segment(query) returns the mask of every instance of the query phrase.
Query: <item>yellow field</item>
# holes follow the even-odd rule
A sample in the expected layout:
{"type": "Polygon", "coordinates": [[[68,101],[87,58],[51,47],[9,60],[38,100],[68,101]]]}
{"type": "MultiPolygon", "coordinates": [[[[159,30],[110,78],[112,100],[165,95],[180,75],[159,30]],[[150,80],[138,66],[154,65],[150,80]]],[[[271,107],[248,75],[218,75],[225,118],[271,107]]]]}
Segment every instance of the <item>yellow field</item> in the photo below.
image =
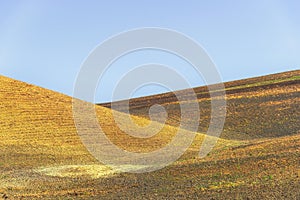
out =
{"type": "MultiPolygon", "coordinates": [[[[234,109],[234,103],[246,97],[248,101],[240,102],[237,106],[238,110],[230,110],[229,117],[225,125],[225,130],[212,152],[206,157],[202,159],[198,158],[199,148],[204,138],[205,126],[196,133],[185,130],[186,134],[196,134],[195,140],[191,146],[179,160],[170,166],[154,172],[137,174],[127,173],[120,173],[98,162],[86,149],[76,131],[73,119],[72,106],[72,98],[55,92],[0,76],[0,187],[0,197],[12,199],[30,198],[57,199],[144,199],[225,199],[300,199],[300,180],[299,161],[300,151],[299,117],[299,81],[290,85],[286,85],[281,88],[266,88],[262,89],[250,84],[250,91],[242,91],[227,95],[230,109],[234,109]],[[274,133],[273,137],[267,120],[263,121],[258,119],[247,123],[242,120],[245,115],[252,117],[260,111],[250,113],[250,105],[255,106],[260,105],[264,109],[268,108],[264,118],[274,118],[274,133]],[[271,117],[275,112],[286,116],[271,117]],[[243,135],[238,134],[243,128],[247,134],[243,135]],[[257,132],[262,136],[257,138],[257,132]],[[273,96],[277,96],[271,99],[267,97],[273,96]],[[259,127],[252,127],[257,123],[259,127]]],[[[157,135],[145,140],[126,135],[115,123],[110,109],[102,106],[96,106],[98,119],[108,138],[117,145],[129,151],[140,152],[149,152],[166,145],[172,138],[178,129],[176,126],[178,114],[176,106],[172,107],[177,102],[168,102],[169,112],[176,114],[167,123],[157,135]]],[[[134,119],[138,124],[147,125],[149,121],[145,112],[147,104],[143,107],[132,109],[134,119]]],[[[118,117],[126,123],[126,114],[119,112],[118,117]]],[[[199,97],[199,104],[204,105],[207,99],[199,97]]],[[[276,83],[266,81],[265,85],[282,84],[280,81],[276,83]]],[[[127,127],[126,132],[130,131],[132,127],[127,127]]],[[[233,85],[234,89],[239,89],[237,85],[233,85]]],[[[238,85],[243,85],[241,81],[238,85]]]]}

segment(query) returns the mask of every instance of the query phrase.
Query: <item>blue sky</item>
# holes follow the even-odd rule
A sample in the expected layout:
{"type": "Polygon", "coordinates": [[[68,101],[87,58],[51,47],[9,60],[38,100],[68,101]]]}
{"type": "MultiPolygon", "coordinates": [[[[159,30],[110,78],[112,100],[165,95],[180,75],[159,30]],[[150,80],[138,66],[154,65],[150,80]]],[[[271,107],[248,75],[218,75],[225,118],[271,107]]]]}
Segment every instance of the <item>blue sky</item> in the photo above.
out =
{"type": "MultiPolygon", "coordinates": [[[[284,71],[298,69],[300,65],[300,1],[281,0],[235,1],[231,0],[221,1],[214,0],[208,1],[169,1],[149,0],[123,1],[82,1],[60,0],[12,0],[8,1],[0,0],[0,74],[63,93],[72,96],[73,86],[78,72],[83,61],[94,48],[109,37],[123,31],[143,27],[159,27],[173,29],[185,34],[192,38],[204,47],[216,65],[224,82],[232,80],[284,71]]],[[[163,62],[171,65],[175,68],[186,72],[191,81],[193,86],[202,85],[203,81],[196,78],[193,73],[186,70],[189,66],[172,56],[149,51],[140,53],[121,60],[119,64],[135,65],[150,62],[163,62]]],[[[108,92],[113,88],[109,85],[121,73],[116,66],[114,71],[107,77],[107,87],[104,92],[108,92]]],[[[139,91],[134,95],[138,96],[165,91],[161,88],[154,86],[139,91]]],[[[96,101],[109,101],[109,95],[98,96],[96,101]]]]}

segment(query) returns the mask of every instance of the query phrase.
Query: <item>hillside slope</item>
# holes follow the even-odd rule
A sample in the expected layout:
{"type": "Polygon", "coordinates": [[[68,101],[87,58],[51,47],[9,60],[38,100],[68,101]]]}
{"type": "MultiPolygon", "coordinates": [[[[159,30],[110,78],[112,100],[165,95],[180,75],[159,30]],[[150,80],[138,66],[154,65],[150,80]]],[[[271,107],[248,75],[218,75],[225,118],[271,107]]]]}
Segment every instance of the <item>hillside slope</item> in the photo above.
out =
{"type": "MultiPolygon", "coordinates": [[[[0,187],[0,197],[12,199],[67,199],[167,199],[220,199],[224,198],[233,199],[275,199],[299,199],[300,195],[299,191],[300,181],[299,173],[300,141],[300,135],[296,134],[266,139],[238,141],[221,139],[211,153],[203,159],[198,158],[199,148],[203,140],[203,134],[197,134],[193,144],[177,162],[163,169],[150,173],[133,174],[116,172],[96,161],[85,148],[77,134],[73,119],[72,106],[72,98],[49,90],[0,76],[0,187]]],[[[108,138],[120,147],[129,151],[142,152],[149,152],[166,145],[174,135],[178,128],[166,125],[156,136],[144,140],[127,135],[117,127],[113,119],[111,110],[97,105],[96,110],[99,122],[102,126],[108,138]]],[[[146,124],[150,122],[146,119],[137,116],[132,118],[139,124],[146,124]]],[[[122,119],[126,117],[122,112],[117,115],[122,119]]],[[[128,127],[125,132],[130,131],[132,127],[128,127]]]]}
{"type": "MultiPolygon", "coordinates": [[[[230,139],[241,139],[266,138],[297,134],[300,129],[300,111],[299,107],[300,103],[300,70],[293,71],[229,82],[225,83],[225,88],[227,104],[226,123],[225,121],[224,130],[220,137],[230,139]]],[[[176,127],[180,122],[180,108],[179,103],[176,97],[173,93],[166,93],[164,94],[155,95],[132,99],[129,102],[131,114],[148,118],[149,109],[152,105],[157,104],[163,105],[169,115],[169,117],[166,123],[176,127]]],[[[207,87],[199,87],[193,89],[197,95],[201,114],[199,132],[206,132],[210,121],[210,103],[211,99],[207,87]]],[[[115,102],[115,108],[120,111],[124,112],[124,101],[115,102]]],[[[99,104],[110,108],[110,103],[99,104]]],[[[185,95],[190,95],[184,90],[180,92],[185,95]]],[[[159,119],[160,114],[156,115],[159,119]]]]}
{"type": "MultiPolygon", "coordinates": [[[[0,144],[1,148],[0,159],[7,162],[0,162],[4,166],[14,166],[18,167],[35,166],[46,164],[57,164],[61,163],[68,164],[73,164],[79,161],[86,162],[93,160],[81,142],[76,130],[73,118],[72,107],[72,98],[52,91],[4,77],[0,77],[0,83],[1,87],[0,94],[1,109],[0,122],[0,144]]],[[[127,135],[126,132],[133,131],[133,127],[127,127],[128,130],[121,130],[115,123],[111,110],[106,108],[97,106],[96,110],[99,123],[106,134],[112,141],[123,148],[138,152],[149,151],[162,146],[169,142],[178,129],[167,125],[163,126],[161,130],[154,136],[146,140],[127,135]]],[[[132,117],[139,124],[149,124],[149,120],[138,117],[132,117]]],[[[126,114],[120,113],[116,113],[121,120],[121,123],[127,123],[126,114]]],[[[203,135],[197,135],[203,139],[203,135]]],[[[145,130],[150,132],[152,130],[145,130]]]]}
{"type": "MultiPolygon", "coordinates": [[[[32,181],[30,176],[39,176],[38,172],[50,175],[61,176],[77,176],[100,177],[102,174],[107,175],[115,172],[98,162],[93,158],[82,143],[76,131],[72,110],[72,98],[58,93],[35,86],[1,76],[0,77],[0,106],[1,110],[0,117],[0,174],[0,192],[14,188],[14,192],[24,193],[28,184],[23,182],[32,182],[33,185],[43,188],[44,183],[39,180],[32,181]]],[[[97,106],[96,110],[99,122],[109,139],[122,148],[132,151],[139,152],[147,152],[152,151],[167,144],[179,129],[165,125],[157,135],[145,140],[139,138],[135,138],[124,133],[134,129],[128,126],[128,130],[121,131],[114,121],[111,110],[106,108],[97,106]]],[[[149,124],[148,120],[137,117],[133,117],[135,121],[141,124],[149,124]]],[[[122,113],[118,113],[122,123],[126,123],[126,115],[122,113]]],[[[198,134],[197,141],[201,143],[203,139],[203,135],[198,134]]],[[[224,144],[233,142],[222,140],[224,144]]]]}

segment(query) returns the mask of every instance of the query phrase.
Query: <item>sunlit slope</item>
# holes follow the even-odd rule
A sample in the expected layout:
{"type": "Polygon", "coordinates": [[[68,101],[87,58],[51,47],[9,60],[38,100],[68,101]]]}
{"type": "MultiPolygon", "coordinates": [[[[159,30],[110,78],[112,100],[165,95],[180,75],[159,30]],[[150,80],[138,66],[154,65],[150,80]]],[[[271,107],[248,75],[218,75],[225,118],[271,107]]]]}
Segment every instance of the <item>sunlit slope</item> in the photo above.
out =
{"type": "MultiPolygon", "coordinates": [[[[64,95],[38,87],[0,76],[0,197],[12,199],[142,199],[262,199],[299,199],[300,195],[299,151],[300,139],[299,134],[245,141],[225,140],[221,139],[213,150],[207,157],[201,159],[197,156],[204,136],[198,132],[192,145],[178,161],[167,167],[152,173],[133,174],[129,173],[118,173],[96,161],[88,152],[81,142],[74,125],[72,109],[72,98],[64,95]]],[[[122,148],[136,152],[148,152],[166,145],[178,131],[178,127],[166,126],[156,135],[145,140],[126,135],[134,129],[129,126],[122,132],[115,123],[110,109],[99,106],[95,106],[98,120],[109,139],[122,148]]],[[[147,125],[149,120],[139,117],[132,117],[139,125],[147,125]]],[[[124,125],[128,116],[123,113],[115,113],[124,125]]],[[[186,134],[192,134],[186,130],[186,134]]]]}
{"type": "Polygon", "coordinates": [[[47,164],[72,163],[80,161],[84,162],[92,160],[80,141],[75,128],[72,117],[72,109],[71,98],[64,95],[21,82],[0,76],[0,105],[1,109],[0,116],[0,165],[8,167],[27,167],[47,164]]]}
{"type": "MultiPolygon", "coordinates": [[[[300,111],[299,107],[300,103],[300,70],[281,73],[230,82],[225,83],[225,87],[227,104],[226,111],[227,109],[226,121],[224,126],[224,130],[221,137],[231,139],[246,139],[272,137],[291,135],[298,133],[300,129],[300,111]]],[[[178,100],[173,93],[166,93],[152,96],[138,98],[130,100],[130,113],[137,116],[148,117],[148,112],[151,105],[160,104],[165,107],[169,115],[167,123],[176,127],[180,122],[180,109],[178,100]]],[[[193,88],[197,95],[201,113],[199,132],[206,132],[210,121],[210,111],[211,101],[210,96],[206,87],[193,88]]],[[[122,101],[115,103],[118,111],[124,111],[124,106],[122,101]]],[[[186,96],[188,93],[184,90],[180,92],[186,96]]],[[[110,103],[100,105],[110,107],[110,103]]],[[[217,90],[212,92],[216,94],[217,90]]]]}
{"type": "MultiPolygon", "coordinates": [[[[77,134],[73,118],[72,107],[72,98],[58,93],[35,86],[0,76],[0,104],[1,110],[0,117],[0,166],[17,167],[43,166],[48,165],[88,163],[94,162],[93,158],[86,150],[77,134]]],[[[111,110],[107,108],[96,106],[96,110],[99,122],[103,130],[109,139],[120,147],[130,151],[143,152],[151,151],[164,146],[168,143],[177,132],[178,128],[166,125],[154,136],[146,139],[135,138],[127,134],[134,129],[127,126],[125,130],[120,130],[113,118],[111,110]]],[[[145,125],[149,124],[149,120],[138,117],[132,117],[139,125],[145,125]]],[[[123,124],[126,123],[127,115],[123,113],[117,113],[123,124]]],[[[198,134],[197,138],[199,141],[203,139],[203,135],[198,134]]],[[[224,140],[219,142],[227,143],[224,140]]],[[[146,129],[145,131],[154,131],[146,129]]]]}

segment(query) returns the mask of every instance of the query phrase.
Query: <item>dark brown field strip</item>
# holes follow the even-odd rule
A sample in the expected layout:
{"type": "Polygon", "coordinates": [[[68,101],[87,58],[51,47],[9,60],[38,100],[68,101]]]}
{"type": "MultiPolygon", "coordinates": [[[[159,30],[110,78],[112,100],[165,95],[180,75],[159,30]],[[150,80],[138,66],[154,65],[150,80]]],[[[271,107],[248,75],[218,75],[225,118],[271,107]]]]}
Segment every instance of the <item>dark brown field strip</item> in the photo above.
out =
{"type": "MultiPolygon", "coordinates": [[[[147,107],[156,104],[161,104],[178,102],[178,100],[174,93],[170,92],[171,93],[167,93],[160,95],[156,95],[138,98],[136,98],[130,99],[129,103],[130,109],[136,109],[144,107],[147,107]]],[[[239,88],[231,89],[230,88],[226,89],[226,95],[230,95],[234,94],[250,92],[261,90],[268,90],[276,88],[278,88],[286,86],[299,85],[300,87],[300,80],[289,80],[291,81],[287,81],[276,83],[272,83],[265,85],[261,85],[243,88],[239,88]]],[[[211,96],[216,97],[217,97],[224,94],[222,91],[218,91],[209,93],[206,89],[204,92],[201,86],[201,92],[199,92],[199,88],[194,88],[195,93],[196,92],[198,100],[199,99],[210,98],[211,96]]],[[[118,109],[118,111],[125,111],[122,108],[127,101],[116,101],[118,102],[114,102],[115,105],[118,109]]],[[[108,108],[111,108],[111,103],[105,103],[101,104],[97,104],[108,108]]],[[[183,95],[188,96],[192,93],[188,92],[183,95]]]]}

